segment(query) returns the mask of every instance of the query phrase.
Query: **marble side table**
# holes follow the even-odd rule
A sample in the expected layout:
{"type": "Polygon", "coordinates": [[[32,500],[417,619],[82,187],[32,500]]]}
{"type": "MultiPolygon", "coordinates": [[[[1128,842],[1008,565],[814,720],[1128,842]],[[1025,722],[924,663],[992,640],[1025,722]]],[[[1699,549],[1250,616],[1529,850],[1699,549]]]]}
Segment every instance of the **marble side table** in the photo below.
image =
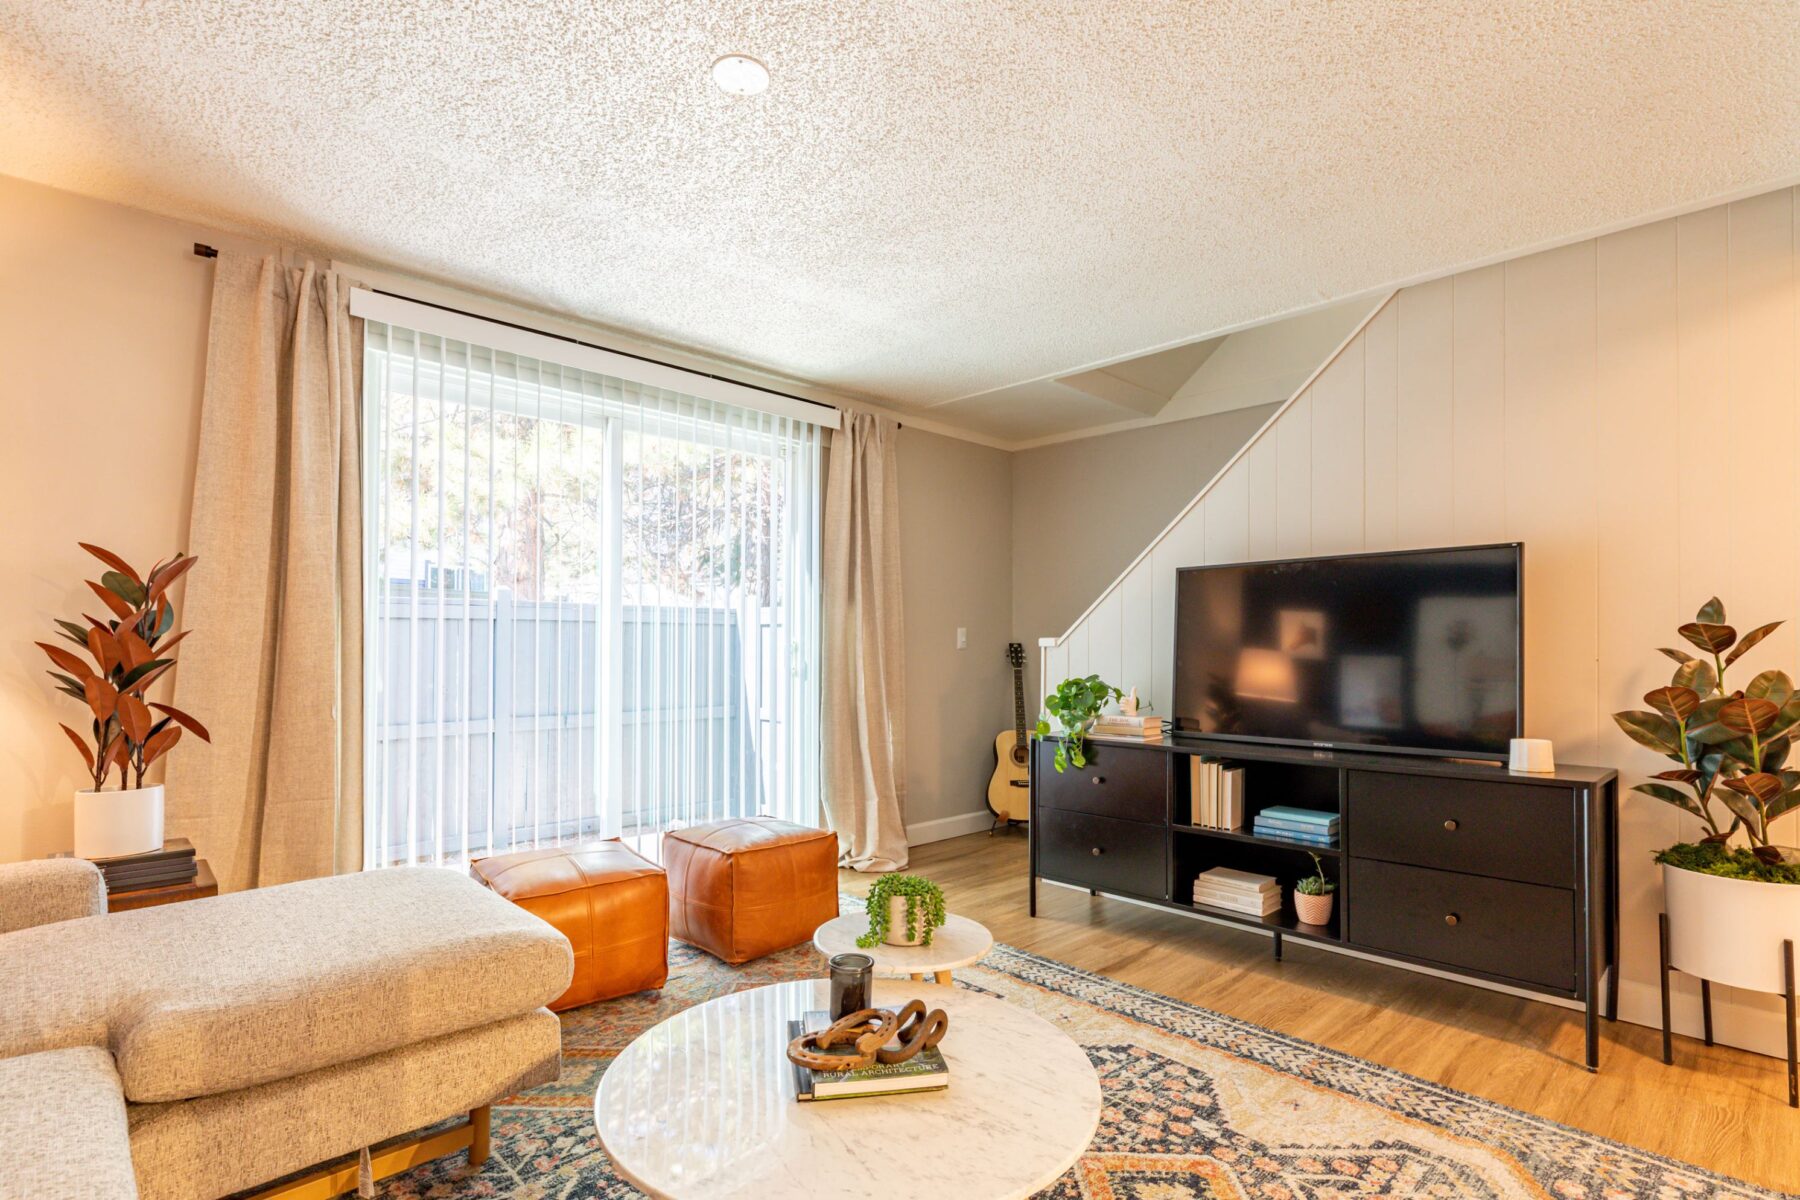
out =
{"type": "Polygon", "coordinates": [[[656,1200],[946,1200],[1023,1200],[1055,1182],[1084,1153],[1097,1127],[1102,1099],[1098,1079],[1085,1051],[1056,1026],[1019,1005],[965,989],[887,980],[875,982],[875,1002],[896,1007],[914,996],[947,1012],[951,1022],[942,1047],[952,1081],[943,1091],[804,1103],[795,1100],[792,1068],[786,1059],[787,1021],[828,1005],[829,983],[817,980],[780,983],[741,991],[689,1008],[639,1035],[605,1071],[594,1099],[599,1141],[621,1177],[656,1200]]]}
{"type": "Polygon", "coordinates": [[[873,958],[876,974],[892,976],[904,975],[919,981],[929,975],[939,984],[950,984],[952,969],[979,961],[992,948],[993,938],[988,929],[976,921],[948,913],[945,924],[934,931],[931,946],[895,946],[882,943],[866,950],[858,946],[855,939],[869,931],[868,918],[864,913],[841,915],[820,926],[815,933],[814,946],[827,957],[842,953],[863,953],[873,958]]]}

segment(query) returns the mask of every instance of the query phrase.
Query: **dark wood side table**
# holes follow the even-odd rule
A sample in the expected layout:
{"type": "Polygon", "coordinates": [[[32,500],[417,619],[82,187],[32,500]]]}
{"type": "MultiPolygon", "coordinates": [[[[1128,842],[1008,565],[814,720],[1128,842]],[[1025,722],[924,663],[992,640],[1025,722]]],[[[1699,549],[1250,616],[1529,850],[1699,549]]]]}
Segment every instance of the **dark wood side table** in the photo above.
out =
{"type": "Polygon", "coordinates": [[[109,912],[119,912],[151,907],[218,895],[218,885],[207,861],[201,858],[196,863],[197,872],[194,879],[184,883],[110,892],[107,899],[109,912]]]}

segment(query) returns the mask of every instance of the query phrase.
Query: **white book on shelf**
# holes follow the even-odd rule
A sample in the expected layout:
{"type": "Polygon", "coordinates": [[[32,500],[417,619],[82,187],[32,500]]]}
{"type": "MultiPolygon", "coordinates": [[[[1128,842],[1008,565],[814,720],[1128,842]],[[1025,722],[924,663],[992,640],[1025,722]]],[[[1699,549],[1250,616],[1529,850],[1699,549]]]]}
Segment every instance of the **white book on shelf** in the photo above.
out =
{"type": "Polygon", "coordinates": [[[1245,887],[1261,891],[1279,890],[1279,881],[1272,877],[1227,867],[1216,867],[1200,873],[1196,879],[1217,885],[1245,887]]]}
{"type": "Polygon", "coordinates": [[[1280,911],[1281,905],[1279,899],[1245,899],[1237,897],[1217,895],[1209,892],[1197,891],[1194,896],[1195,903],[1256,916],[1268,916],[1280,911]]]}
{"type": "Polygon", "coordinates": [[[1188,759],[1190,778],[1190,809],[1187,822],[1198,827],[1202,822],[1203,788],[1203,759],[1197,755],[1190,755],[1188,759]]]}

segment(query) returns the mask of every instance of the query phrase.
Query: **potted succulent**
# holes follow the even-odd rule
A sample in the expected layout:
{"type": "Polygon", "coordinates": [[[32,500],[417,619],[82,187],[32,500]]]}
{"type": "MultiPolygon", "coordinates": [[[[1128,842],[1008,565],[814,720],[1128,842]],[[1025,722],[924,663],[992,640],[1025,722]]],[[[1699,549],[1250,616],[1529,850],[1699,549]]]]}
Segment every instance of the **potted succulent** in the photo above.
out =
{"type": "MultiPolygon", "coordinates": [[[[1071,765],[1079,769],[1086,766],[1085,738],[1094,721],[1109,702],[1125,697],[1120,689],[1103,681],[1096,675],[1065,679],[1043,702],[1049,718],[1054,718],[1061,728],[1061,739],[1054,757],[1054,769],[1061,774],[1071,765]]],[[[1039,718],[1035,733],[1040,738],[1051,734],[1050,719],[1039,718]]]]}
{"type": "Polygon", "coordinates": [[[82,623],[57,619],[58,635],[79,649],[38,642],[56,669],[49,671],[58,688],[84,705],[91,720],[87,735],[64,723],[60,727],[81,755],[94,787],[76,792],[74,853],[83,858],[102,858],[160,849],[163,838],[163,787],[145,782],[150,767],[177,744],[185,730],[208,742],[208,730],[193,717],[169,705],[145,700],[146,691],[174,667],[173,650],[187,632],[174,633],[175,611],[166,591],[198,560],[181,552],[142,575],[116,553],[82,542],[80,546],[110,569],[86,584],[112,615],[106,619],[84,614],[82,623]],[[116,768],[119,787],[107,791],[107,781],[116,768]]]}
{"type": "Polygon", "coordinates": [[[1297,917],[1300,922],[1309,925],[1324,926],[1330,923],[1337,883],[1325,875],[1320,856],[1309,851],[1315,870],[1313,875],[1300,879],[1294,886],[1294,901],[1297,917]]]}
{"type": "Polygon", "coordinates": [[[906,874],[889,874],[878,877],[867,896],[867,911],[870,921],[869,931],[857,939],[858,946],[867,949],[879,944],[902,946],[931,945],[933,930],[944,924],[947,917],[943,893],[936,883],[919,876],[906,874]]]}
{"type": "Polygon", "coordinates": [[[1800,806],[1800,771],[1786,767],[1800,723],[1800,697],[1786,672],[1764,669],[1739,690],[1727,685],[1727,672],[1783,622],[1771,622],[1739,637],[1716,596],[1677,632],[1697,653],[1670,647],[1660,651],[1678,663],[1670,684],[1645,694],[1646,709],[1613,714],[1621,729],[1636,742],[1669,758],[1675,765],[1631,789],[1696,816],[1706,832],[1698,843],[1680,843],[1657,853],[1662,864],[1671,966],[1712,981],[1763,991],[1783,991],[1782,941],[1800,941],[1800,850],[1775,844],[1773,822],[1800,806]],[[1747,845],[1732,845],[1740,832],[1747,845]]]}

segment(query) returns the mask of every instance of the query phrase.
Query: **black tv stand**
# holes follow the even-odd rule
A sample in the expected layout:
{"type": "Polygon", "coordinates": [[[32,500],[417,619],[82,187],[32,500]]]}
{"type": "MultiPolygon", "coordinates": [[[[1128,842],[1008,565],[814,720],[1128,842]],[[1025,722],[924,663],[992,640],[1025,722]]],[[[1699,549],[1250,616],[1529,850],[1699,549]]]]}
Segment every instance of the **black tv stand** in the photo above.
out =
{"type": "Polygon", "coordinates": [[[1618,992],[1617,774],[1609,769],[1567,766],[1547,775],[1516,773],[1492,763],[1184,737],[1159,745],[1089,738],[1086,768],[1054,772],[1054,739],[1036,741],[1031,759],[1030,912],[1036,916],[1039,879],[1269,932],[1277,961],[1288,938],[1579,1002],[1586,1007],[1586,1067],[1598,1067],[1598,1018],[1615,1018],[1618,992]],[[1250,832],[1255,811],[1284,804],[1339,812],[1340,836],[1336,849],[1313,849],[1338,887],[1330,925],[1303,926],[1291,906],[1291,885],[1313,869],[1307,846],[1250,832]],[[1221,757],[1244,767],[1245,827],[1234,831],[1190,825],[1189,756],[1221,757]],[[1195,876],[1222,865],[1279,878],[1285,897],[1281,912],[1258,918],[1193,902],[1195,876]]]}

